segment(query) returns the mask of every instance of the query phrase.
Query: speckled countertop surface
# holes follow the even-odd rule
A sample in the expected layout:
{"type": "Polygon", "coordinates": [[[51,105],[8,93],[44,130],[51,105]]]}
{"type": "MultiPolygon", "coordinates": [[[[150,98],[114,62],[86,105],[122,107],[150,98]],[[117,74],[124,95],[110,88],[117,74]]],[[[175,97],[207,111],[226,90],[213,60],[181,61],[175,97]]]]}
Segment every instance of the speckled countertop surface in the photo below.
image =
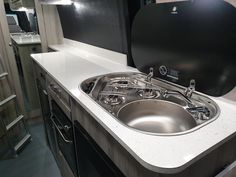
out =
{"type": "Polygon", "coordinates": [[[87,55],[73,55],[72,53],[62,52],[52,52],[54,53],[34,54],[31,57],[50,75],[76,100],[119,142],[126,150],[134,156],[134,158],[147,168],[153,171],[163,173],[174,173],[182,170],[194,162],[202,157],[208,152],[212,150],[224,142],[230,137],[235,135],[236,129],[236,103],[233,101],[228,101],[227,99],[210,97],[212,99],[217,103],[221,110],[220,116],[216,120],[197,130],[191,133],[178,136],[157,136],[145,134],[133,130],[125,126],[115,119],[88,96],[79,88],[80,83],[86,79],[95,76],[115,72],[137,71],[136,69],[129,67],[107,60],[87,55]]]}
{"type": "Polygon", "coordinates": [[[21,45],[37,44],[40,44],[41,43],[40,36],[38,34],[32,35],[33,34],[28,35],[23,33],[24,34],[11,35],[12,40],[16,42],[16,44],[21,45]]]}

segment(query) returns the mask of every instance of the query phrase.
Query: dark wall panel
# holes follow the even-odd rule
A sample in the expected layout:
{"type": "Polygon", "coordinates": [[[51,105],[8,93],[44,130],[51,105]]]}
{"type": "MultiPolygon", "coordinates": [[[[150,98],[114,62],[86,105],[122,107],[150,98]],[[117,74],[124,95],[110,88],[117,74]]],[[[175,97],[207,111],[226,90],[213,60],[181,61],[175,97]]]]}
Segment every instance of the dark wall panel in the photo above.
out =
{"type": "Polygon", "coordinates": [[[72,5],[68,6],[57,6],[60,17],[62,25],[64,36],[66,38],[72,39],[81,42],[108,49],[126,54],[128,50],[127,41],[127,36],[126,19],[128,11],[127,9],[126,0],[79,0],[72,5]]]}

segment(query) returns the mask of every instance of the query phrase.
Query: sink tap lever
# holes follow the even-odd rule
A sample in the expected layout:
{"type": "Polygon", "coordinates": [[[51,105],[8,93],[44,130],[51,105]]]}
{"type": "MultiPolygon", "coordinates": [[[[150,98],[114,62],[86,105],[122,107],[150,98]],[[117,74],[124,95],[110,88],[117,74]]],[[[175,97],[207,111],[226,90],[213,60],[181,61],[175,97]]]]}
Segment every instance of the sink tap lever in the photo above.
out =
{"type": "Polygon", "coordinates": [[[152,71],[154,71],[153,67],[150,67],[149,70],[149,74],[147,76],[146,81],[151,82],[151,78],[154,76],[154,72],[152,71]]]}
{"type": "Polygon", "coordinates": [[[199,106],[200,107],[187,108],[187,110],[191,113],[202,113],[206,116],[209,117],[210,116],[210,112],[208,108],[207,107],[199,106]]]}
{"type": "Polygon", "coordinates": [[[191,79],[190,82],[189,87],[185,90],[184,94],[187,98],[191,98],[193,93],[195,90],[196,83],[194,79],[191,79]]]}

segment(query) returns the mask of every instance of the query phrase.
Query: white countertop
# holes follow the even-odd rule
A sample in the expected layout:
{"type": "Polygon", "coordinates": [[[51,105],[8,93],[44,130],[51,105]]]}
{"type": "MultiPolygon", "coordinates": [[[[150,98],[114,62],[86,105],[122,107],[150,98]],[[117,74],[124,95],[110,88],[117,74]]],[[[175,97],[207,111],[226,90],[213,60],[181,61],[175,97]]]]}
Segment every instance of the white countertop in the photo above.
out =
{"type": "Polygon", "coordinates": [[[16,44],[21,45],[37,44],[40,44],[41,43],[40,36],[37,34],[26,34],[22,33],[24,34],[15,34],[11,35],[12,40],[16,42],[16,44]]]}
{"type": "Polygon", "coordinates": [[[212,99],[217,103],[221,110],[220,116],[214,121],[191,133],[178,136],[157,136],[145,134],[131,129],[125,126],[115,119],[88,96],[83,91],[78,88],[81,82],[88,78],[95,76],[113,72],[134,71],[138,70],[120,64],[92,56],[82,55],[84,56],[75,55],[64,52],[53,52],[55,53],[35,54],[31,55],[37,63],[43,68],[75,99],[122,145],[128,152],[132,154],[134,158],[147,168],[153,171],[161,173],[175,173],[180,171],[202,157],[208,152],[212,150],[227,140],[230,136],[234,136],[236,131],[236,103],[226,99],[210,97],[212,99]]]}

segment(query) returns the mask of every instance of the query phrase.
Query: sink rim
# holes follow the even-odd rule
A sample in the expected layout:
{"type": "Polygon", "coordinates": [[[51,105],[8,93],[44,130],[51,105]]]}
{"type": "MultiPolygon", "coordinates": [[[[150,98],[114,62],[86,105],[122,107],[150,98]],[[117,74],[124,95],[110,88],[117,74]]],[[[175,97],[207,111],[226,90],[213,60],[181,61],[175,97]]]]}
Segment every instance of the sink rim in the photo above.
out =
{"type": "MultiPolygon", "coordinates": [[[[131,127],[127,125],[120,120],[111,113],[108,111],[101,105],[92,98],[90,94],[88,94],[83,90],[82,86],[85,81],[96,78],[98,80],[105,76],[113,76],[122,74],[126,75],[131,74],[139,74],[144,75],[144,74],[140,72],[131,71],[129,72],[113,72],[99,75],[90,77],[86,79],[79,83],[78,88],[83,92],[81,93],[87,96],[85,97],[87,97],[97,105],[106,113],[108,114],[114,119],[122,125],[133,131],[148,135],[157,136],[179,136],[187,134],[194,132],[209,124],[217,119],[221,113],[221,110],[218,104],[211,98],[212,96],[207,95],[203,93],[199,92],[195,90],[194,93],[204,98],[206,98],[212,102],[216,110],[215,116],[209,120],[193,128],[186,131],[175,133],[159,133],[145,132],[131,127]]],[[[157,81],[167,85],[171,87],[176,87],[181,89],[185,89],[185,87],[162,79],[160,78],[155,78],[157,81]]],[[[177,104],[173,102],[172,102],[170,103],[177,104]]],[[[134,101],[139,101],[137,100],[136,100],[134,101]]]]}

